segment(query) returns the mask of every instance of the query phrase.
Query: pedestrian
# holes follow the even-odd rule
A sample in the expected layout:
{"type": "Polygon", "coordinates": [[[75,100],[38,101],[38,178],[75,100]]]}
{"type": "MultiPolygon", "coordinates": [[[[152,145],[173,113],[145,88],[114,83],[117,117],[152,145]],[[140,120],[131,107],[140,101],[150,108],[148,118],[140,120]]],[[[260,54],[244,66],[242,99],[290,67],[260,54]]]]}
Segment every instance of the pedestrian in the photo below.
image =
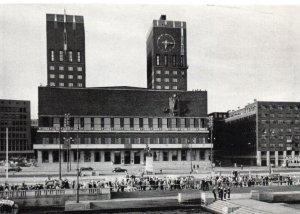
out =
{"type": "Polygon", "coordinates": [[[216,187],[214,185],[212,192],[214,196],[214,197],[215,202],[217,200],[216,191],[216,187]]]}
{"type": "Polygon", "coordinates": [[[224,185],[223,190],[224,200],[226,200],[227,189],[226,189],[224,185]]]}
{"type": "Polygon", "coordinates": [[[227,189],[227,196],[229,197],[227,197],[229,201],[230,199],[230,186],[228,184],[227,189]]]}
{"type": "Polygon", "coordinates": [[[223,187],[220,187],[220,192],[221,200],[223,200],[224,192],[223,191],[223,187]]]}

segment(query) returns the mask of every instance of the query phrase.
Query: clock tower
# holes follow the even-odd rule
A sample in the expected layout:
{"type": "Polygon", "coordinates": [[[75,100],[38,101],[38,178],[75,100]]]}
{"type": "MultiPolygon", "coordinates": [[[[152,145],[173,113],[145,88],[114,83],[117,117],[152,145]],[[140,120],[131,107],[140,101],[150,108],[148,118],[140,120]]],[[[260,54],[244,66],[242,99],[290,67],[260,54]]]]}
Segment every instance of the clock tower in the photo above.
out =
{"type": "Polygon", "coordinates": [[[187,72],[188,66],[187,66],[186,43],[186,22],[178,21],[172,21],[166,20],[166,15],[161,15],[160,20],[153,20],[153,24],[149,32],[147,40],[147,85],[148,89],[169,90],[187,90],[187,72]]]}

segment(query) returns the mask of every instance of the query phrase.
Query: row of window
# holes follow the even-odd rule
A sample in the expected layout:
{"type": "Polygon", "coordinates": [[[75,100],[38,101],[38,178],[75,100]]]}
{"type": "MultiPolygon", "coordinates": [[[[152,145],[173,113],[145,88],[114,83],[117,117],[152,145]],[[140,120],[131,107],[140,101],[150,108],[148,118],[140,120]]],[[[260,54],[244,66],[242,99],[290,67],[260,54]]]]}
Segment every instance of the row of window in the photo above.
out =
{"type": "MultiPolygon", "coordinates": [[[[156,85],[156,87],[155,85],[156,89],[164,89],[169,90],[170,88],[170,86],[166,85],[167,86],[156,85]]],[[[176,86],[171,86],[171,89],[176,90],[179,88],[176,86]]]]}
{"type": "MultiPolygon", "coordinates": [[[[160,137],[154,138],[147,137],[145,138],[94,138],[86,137],[88,138],[79,137],[78,140],[80,145],[81,144],[203,144],[208,143],[204,137],[196,138],[165,138],[158,138],[160,137]]],[[[42,144],[59,144],[60,140],[59,138],[49,138],[45,137],[43,138],[42,139],[42,144]]],[[[72,144],[77,144],[76,138],[72,138],[71,143],[72,144]]]]}
{"type": "Polygon", "coordinates": [[[295,124],[300,124],[300,120],[268,120],[270,121],[266,120],[261,120],[261,123],[264,124],[286,124],[290,125],[295,124]]]}
{"type": "MultiPolygon", "coordinates": [[[[59,79],[63,79],[66,77],[64,76],[66,75],[62,74],[57,75],[59,76],[59,79]]],[[[68,79],[73,79],[74,77],[74,75],[67,75],[68,79]]],[[[50,74],[50,78],[53,79],[57,76],[54,74],[50,74]]],[[[80,80],[82,80],[82,75],[77,75],[77,79],[80,80]]]]}
{"type": "MultiPolygon", "coordinates": [[[[58,53],[58,60],[61,62],[65,61],[72,62],[74,61],[73,56],[73,51],[67,51],[66,54],[67,59],[65,59],[65,52],[63,50],[59,50],[58,53]]],[[[56,58],[56,54],[54,50],[50,50],[50,60],[53,62],[57,60],[56,58]]],[[[79,51],[74,52],[76,53],[76,61],[80,63],[81,61],[81,52],[79,51]]]]}
{"type": "MultiPolygon", "coordinates": [[[[50,65],[49,68],[49,70],[54,71],[55,70],[55,66],[54,65],[50,65]]],[[[58,70],[60,71],[64,71],[65,67],[63,66],[58,66],[58,70]]],[[[74,67],[73,66],[68,66],[67,69],[69,71],[74,71],[74,67]]],[[[75,67],[76,68],[78,72],[80,72],[84,69],[82,67],[78,66],[79,67],[75,67]]]]}
{"type": "Polygon", "coordinates": [[[269,138],[272,139],[276,139],[278,137],[278,139],[284,140],[282,139],[290,140],[294,139],[298,140],[300,139],[299,135],[291,136],[293,135],[285,135],[287,136],[279,135],[279,136],[274,135],[270,135],[270,137],[266,136],[267,135],[262,135],[261,138],[265,140],[269,138]]]}
{"type": "Polygon", "coordinates": [[[78,124],[81,127],[92,127],[98,126],[103,128],[106,127],[115,128],[119,127],[123,128],[127,126],[131,128],[140,128],[147,127],[152,128],[154,127],[161,128],[164,126],[168,128],[199,128],[205,127],[206,119],[204,118],[198,119],[200,118],[92,118],[78,118],[70,117],[66,124],[65,117],[56,118],[46,117],[41,118],[42,126],[47,127],[53,127],[54,124],[60,124],[61,127],[68,126],[73,127],[78,124]]]}
{"type": "MultiPolygon", "coordinates": [[[[157,70],[154,72],[158,75],[165,74],[166,75],[170,75],[171,72],[172,75],[176,75],[179,73],[175,70],[170,72],[171,71],[167,70],[166,69],[163,73],[161,70],[157,70]]],[[[182,76],[186,73],[183,71],[180,72],[182,76]]]]}
{"type": "MultiPolygon", "coordinates": [[[[26,134],[22,133],[10,133],[9,131],[8,138],[26,138],[26,134]]],[[[5,139],[6,135],[6,133],[1,133],[0,136],[0,138],[5,139]]]]}
{"type": "Polygon", "coordinates": [[[18,119],[23,120],[27,119],[27,115],[23,114],[25,115],[21,114],[10,114],[4,113],[6,114],[1,114],[0,117],[1,119],[5,119],[18,120],[18,119]]]}
{"type": "Polygon", "coordinates": [[[263,117],[267,117],[270,116],[272,118],[276,117],[276,116],[280,118],[287,117],[287,118],[291,117],[289,118],[298,117],[296,118],[300,117],[298,112],[294,113],[296,114],[291,114],[291,112],[286,112],[286,114],[275,114],[271,113],[273,114],[262,113],[261,116],[261,117],[265,118],[263,117]]]}
{"type": "Polygon", "coordinates": [[[11,107],[4,106],[0,107],[0,112],[15,112],[26,113],[27,111],[25,107],[20,108],[18,107],[11,107]]]}
{"type": "Polygon", "coordinates": [[[160,65],[167,66],[169,65],[169,61],[172,60],[171,63],[172,61],[172,66],[175,67],[179,66],[182,67],[184,66],[184,55],[180,56],[180,60],[179,63],[176,55],[168,56],[167,54],[163,55],[157,54],[156,57],[156,66],[162,66],[160,65]]]}
{"type": "MultiPolygon", "coordinates": [[[[9,127],[9,132],[13,131],[17,131],[17,132],[21,131],[25,131],[28,129],[25,127],[9,127]]],[[[6,131],[6,127],[2,127],[1,126],[0,131],[5,132],[6,131]]]]}
{"type": "Polygon", "coordinates": [[[272,135],[278,132],[285,132],[285,131],[289,133],[293,132],[291,131],[294,130],[294,132],[298,132],[299,134],[300,130],[300,127],[294,127],[293,129],[291,128],[285,128],[287,129],[281,128],[277,128],[277,129],[275,128],[269,129],[269,131],[266,129],[261,129],[261,130],[265,135],[269,133],[272,135]]]}
{"type": "MultiPolygon", "coordinates": [[[[65,83],[61,82],[59,82],[58,85],[59,87],[63,87],[67,86],[70,87],[74,87],[74,83],[66,83],[66,86],[65,83]]],[[[58,86],[54,83],[56,82],[50,82],[50,86],[58,86]]],[[[77,83],[77,87],[83,87],[83,84],[81,83],[77,83]]]]}
{"type": "MultiPolygon", "coordinates": [[[[170,79],[168,78],[163,78],[163,81],[166,82],[170,82],[170,79]]],[[[172,80],[171,78],[172,82],[176,82],[177,84],[177,78],[172,78],[172,80]]],[[[161,82],[162,79],[160,78],[156,78],[156,82],[161,82]]]]}
{"type": "MultiPolygon", "coordinates": [[[[25,126],[27,125],[27,122],[25,121],[12,121],[12,124],[9,125],[25,126]]],[[[1,120],[0,121],[0,125],[2,125],[6,126],[7,125],[7,121],[1,120]]]]}
{"type": "MultiPolygon", "coordinates": [[[[266,156],[266,154],[267,152],[265,151],[261,151],[261,156],[266,156]]],[[[270,156],[275,156],[275,151],[270,151],[270,156]]],[[[278,155],[281,156],[283,156],[283,151],[278,151],[278,155]]],[[[288,156],[292,154],[292,151],[287,151],[286,155],[288,156]]],[[[295,153],[295,155],[299,155],[299,151],[294,151],[295,153]]]]}
{"type": "MultiPolygon", "coordinates": [[[[180,160],[183,161],[187,161],[187,157],[189,152],[190,154],[191,160],[194,161],[198,159],[201,160],[205,160],[205,152],[204,150],[200,150],[198,156],[199,154],[198,158],[196,151],[181,150],[181,154],[180,157],[178,151],[162,151],[162,154],[158,151],[152,151],[153,155],[153,160],[156,161],[162,160],[163,161],[176,161],[180,160]],[[171,157],[171,159],[169,159],[169,153],[172,152],[171,157]]],[[[91,151],[84,151],[83,154],[83,158],[80,157],[81,153],[78,154],[79,156],[79,160],[81,159],[85,162],[101,162],[101,160],[105,162],[111,162],[113,159],[115,164],[120,164],[121,162],[121,156],[120,151],[114,151],[113,153],[110,151],[104,151],[103,153],[103,157],[101,157],[101,153],[99,150],[95,150],[93,156],[91,155],[91,151]]],[[[46,163],[49,162],[49,152],[47,151],[42,151],[42,162],[46,163]]],[[[53,151],[52,154],[52,161],[55,162],[59,162],[59,151],[53,151]]],[[[125,150],[124,159],[127,159],[127,162],[131,162],[129,161],[135,157],[131,157],[130,156],[130,152],[125,150]]],[[[68,156],[67,151],[64,151],[62,160],[63,162],[67,162],[68,160],[68,156]]],[[[77,161],[77,153],[75,152],[74,151],[73,157],[74,161],[77,161]]],[[[136,157],[140,157],[140,153],[136,153],[136,157]]],[[[138,161],[140,164],[140,159],[138,161]]]]}
{"type": "Polygon", "coordinates": [[[277,109],[278,110],[285,110],[283,109],[292,110],[298,110],[300,109],[300,105],[294,105],[286,106],[278,105],[280,106],[272,105],[262,105],[261,108],[264,109],[273,110],[277,109]]]}
{"type": "MultiPolygon", "coordinates": [[[[28,140],[9,140],[9,145],[8,150],[11,151],[24,151],[32,149],[30,148],[32,147],[28,144],[28,140]]],[[[6,151],[6,141],[4,140],[0,140],[0,151],[6,151]]]]}

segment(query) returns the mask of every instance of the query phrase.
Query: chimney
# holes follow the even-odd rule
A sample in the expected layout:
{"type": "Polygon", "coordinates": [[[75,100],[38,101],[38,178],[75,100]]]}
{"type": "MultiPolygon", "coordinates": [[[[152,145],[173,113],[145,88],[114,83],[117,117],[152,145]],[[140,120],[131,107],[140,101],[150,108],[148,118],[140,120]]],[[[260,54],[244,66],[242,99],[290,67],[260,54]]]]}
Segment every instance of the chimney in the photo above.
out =
{"type": "Polygon", "coordinates": [[[166,15],[161,15],[160,18],[160,20],[166,20],[166,15]]]}

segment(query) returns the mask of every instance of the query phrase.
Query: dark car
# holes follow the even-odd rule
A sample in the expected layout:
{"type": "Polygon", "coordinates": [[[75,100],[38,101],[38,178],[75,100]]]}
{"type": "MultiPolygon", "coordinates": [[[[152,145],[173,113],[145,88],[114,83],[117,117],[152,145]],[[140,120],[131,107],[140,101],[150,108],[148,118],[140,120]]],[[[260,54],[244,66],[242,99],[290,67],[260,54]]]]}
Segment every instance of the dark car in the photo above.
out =
{"type": "Polygon", "coordinates": [[[82,167],[81,166],[80,171],[93,171],[93,168],[91,167],[82,167]]]}
{"type": "Polygon", "coordinates": [[[117,167],[113,170],[111,171],[115,173],[118,172],[127,172],[127,170],[119,167],[117,167]]]}
{"type": "Polygon", "coordinates": [[[22,171],[21,167],[17,166],[15,167],[10,167],[8,170],[8,172],[18,172],[22,171]]]}

